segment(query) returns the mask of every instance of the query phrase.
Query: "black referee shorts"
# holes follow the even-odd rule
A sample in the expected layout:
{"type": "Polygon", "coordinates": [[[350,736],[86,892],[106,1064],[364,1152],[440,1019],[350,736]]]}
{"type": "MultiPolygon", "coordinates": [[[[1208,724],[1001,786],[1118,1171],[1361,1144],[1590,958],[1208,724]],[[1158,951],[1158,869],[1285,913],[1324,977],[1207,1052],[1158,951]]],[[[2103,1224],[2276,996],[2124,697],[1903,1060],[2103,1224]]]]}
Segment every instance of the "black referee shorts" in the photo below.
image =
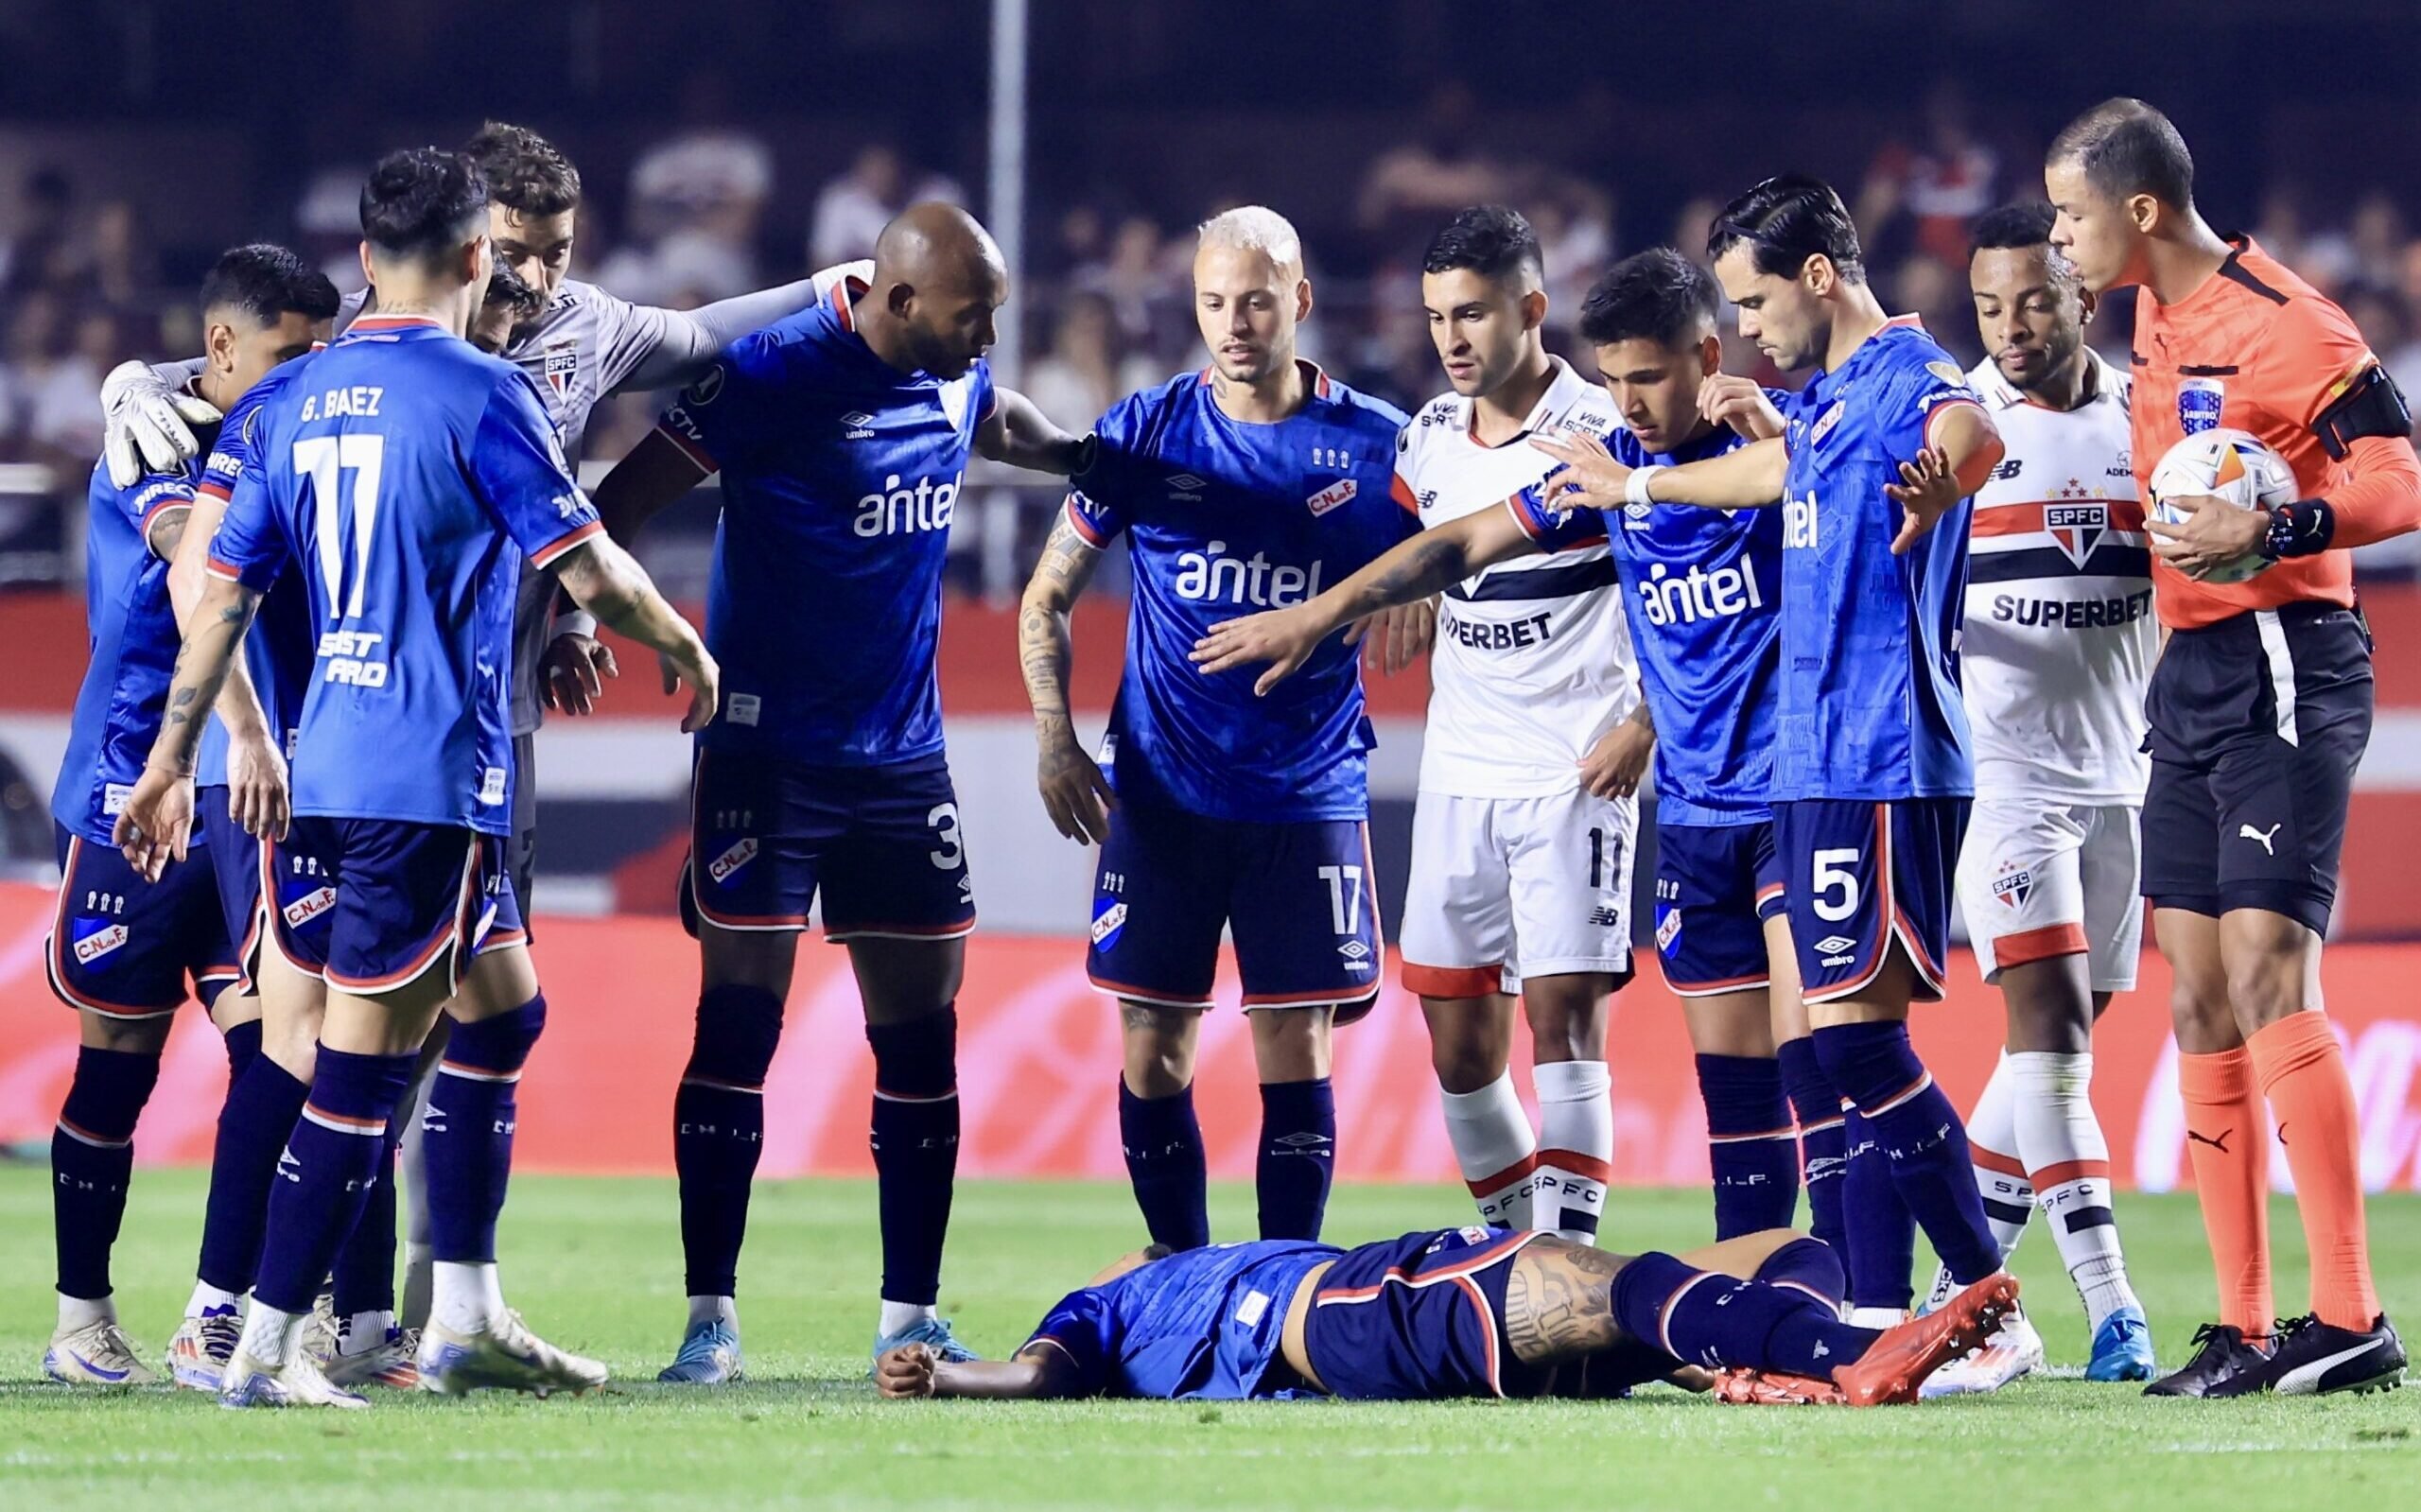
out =
{"type": "Polygon", "coordinates": [[[2210,626],[2173,633],[2151,680],[2147,699],[2151,773],[2143,812],[2143,892],[2155,905],[2214,916],[2247,908],[2282,913],[2324,934],[2334,904],[2352,783],[2373,725],[2374,689],[2369,634],[2357,613],[2331,604],[2306,602],[2234,616],[2210,626]]]}

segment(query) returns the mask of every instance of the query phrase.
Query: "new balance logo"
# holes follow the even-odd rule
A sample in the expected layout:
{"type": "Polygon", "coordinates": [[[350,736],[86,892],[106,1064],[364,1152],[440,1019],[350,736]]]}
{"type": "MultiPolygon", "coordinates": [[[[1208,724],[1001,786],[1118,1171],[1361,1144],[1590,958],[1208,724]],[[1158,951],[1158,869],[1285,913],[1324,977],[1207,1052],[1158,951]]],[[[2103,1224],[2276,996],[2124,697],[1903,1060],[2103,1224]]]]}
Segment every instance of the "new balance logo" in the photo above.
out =
{"type": "Polygon", "coordinates": [[[2256,841],[2262,844],[2266,852],[2274,858],[2273,839],[2275,835],[2283,826],[2283,822],[2271,826],[2267,832],[2257,830],[2248,824],[2240,825],[2238,838],[2256,841]]]}
{"type": "Polygon", "coordinates": [[[2022,459],[2012,458],[1996,465],[1992,471],[1990,476],[1993,480],[2004,481],[2015,478],[2020,475],[2023,463],[2022,459]]]}
{"type": "Polygon", "coordinates": [[[2189,1127],[2186,1132],[2188,1140],[2210,1146],[2223,1154],[2228,1154],[2226,1140],[2233,1135],[2233,1129],[2224,1130],[2216,1138],[2203,1136],[2189,1127]]]}

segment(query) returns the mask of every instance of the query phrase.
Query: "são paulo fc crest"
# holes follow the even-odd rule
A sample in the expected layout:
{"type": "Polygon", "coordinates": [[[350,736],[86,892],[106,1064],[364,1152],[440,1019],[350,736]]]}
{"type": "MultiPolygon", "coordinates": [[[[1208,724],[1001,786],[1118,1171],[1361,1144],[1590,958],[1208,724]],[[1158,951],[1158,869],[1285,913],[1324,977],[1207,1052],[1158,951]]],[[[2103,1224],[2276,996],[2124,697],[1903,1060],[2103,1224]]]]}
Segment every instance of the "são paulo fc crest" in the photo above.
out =
{"type": "Polygon", "coordinates": [[[1992,890],[1994,896],[2006,907],[2013,910],[2025,904],[2030,896],[2034,885],[2029,869],[2018,866],[2014,861],[2005,861],[1994,880],[1992,890]]]}
{"type": "Polygon", "coordinates": [[[579,356],[576,345],[568,344],[547,351],[543,358],[543,374],[546,381],[559,400],[566,396],[579,369],[579,356]]]}
{"type": "Polygon", "coordinates": [[[2106,503],[2097,501],[2085,503],[2047,503],[2043,506],[2045,530],[2064,555],[2077,567],[2082,568],[2108,527],[2108,508],[2106,503]]]}

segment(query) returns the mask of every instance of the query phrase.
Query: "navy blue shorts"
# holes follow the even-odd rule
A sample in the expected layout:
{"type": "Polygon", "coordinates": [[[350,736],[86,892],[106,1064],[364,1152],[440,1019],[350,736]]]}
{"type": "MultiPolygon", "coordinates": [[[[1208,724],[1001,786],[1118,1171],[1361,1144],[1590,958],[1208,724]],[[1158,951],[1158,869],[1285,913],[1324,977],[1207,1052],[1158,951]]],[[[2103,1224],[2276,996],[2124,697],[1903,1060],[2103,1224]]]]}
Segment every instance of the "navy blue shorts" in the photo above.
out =
{"type": "Polygon", "coordinates": [[[234,943],[234,960],[239,976],[235,991],[250,991],[257,966],[256,953],[263,939],[260,905],[261,854],[264,843],[235,822],[230,811],[231,789],[223,785],[199,789],[196,808],[213,857],[213,873],[227,938],[234,943]]]}
{"type": "Polygon", "coordinates": [[[816,766],[740,752],[701,751],[695,765],[687,901],[709,924],[729,930],[799,930],[820,897],[825,937],[837,943],[856,938],[951,938],[971,932],[977,919],[953,785],[943,755],[897,765],[856,768],[816,766]]]}
{"type": "Polygon", "coordinates": [[[1380,991],[1383,944],[1366,821],[1244,822],[1205,817],[1172,808],[1128,804],[1117,808],[1099,856],[1086,969],[1094,987],[1123,999],[1167,1007],[1210,1007],[1222,930],[1232,936],[1245,1008],[1337,1005],[1340,1022],[1367,1012],[1380,991]]]}
{"type": "Polygon", "coordinates": [[[46,958],[52,989],[68,1005],[111,1018],[134,1019],[171,1014],[190,996],[208,1008],[237,975],[217,897],[211,847],[205,843],[192,845],[184,861],[170,861],[156,883],[141,878],[114,846],[89,841],[55,825],[61,879],[46,958]]]}
{"type": "Polygon", "coordinates": [[[1807,1002],[1855,999],[1880,975],[1895,939],[1905,948],[1916,971],[1912,999],[1930,1002],[1943,998],[1956,864],[1971,804],[1965,797],[1881,801],[1817,799],[1774,804],[1777,844],[1782,859],[1790,923],[1807,1002]]]}
{"type": "Polygon", "coordinates": [[[1410,1399],[1536,1395],[1547,1373],[1516,1363],[1504,1330],[1505,1292],[1513,1259],[1541,1234],[1472,1226],[1411,1235],[1361,1246],[1341,1256],[1321,1278],[1306,1319],[1305,1350],[1315,1372],[1332,1396],[1347,1399],[1410,1399]]]}
{"type": "Polygon", "coordinates": [[[506,874],[506,840],[462,827],[388,820],[296,816],[286,838],[262,848],[263,892],[271,910],[270,937],[289,965],[350,995],[371,997],[403,988],[444,961],[449,997],[473,955],[526,943],[519,908],[506,874]]]}
{"type": "Polygon", "coordinates": [[[1724,826],[1687,826],[1658,823],[1658,859],[1655,881],[1655,939],[1666,982],[1679,997],[1698,997],[1765,988],[1770,974],[1762,922],[1785,911],[1784,878],[1771,821],[1724,826]]]}

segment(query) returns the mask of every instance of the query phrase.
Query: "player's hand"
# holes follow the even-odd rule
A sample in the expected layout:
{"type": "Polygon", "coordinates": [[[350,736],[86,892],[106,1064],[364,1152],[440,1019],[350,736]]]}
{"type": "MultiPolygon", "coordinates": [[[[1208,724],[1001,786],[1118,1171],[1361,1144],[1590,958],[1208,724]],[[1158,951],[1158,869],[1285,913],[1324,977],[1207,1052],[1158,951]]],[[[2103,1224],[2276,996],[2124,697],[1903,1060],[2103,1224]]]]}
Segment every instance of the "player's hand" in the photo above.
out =
{"type": "Polygon", "coordinates": [[[147,765],[113,826],[113,840],[131,866],[148,881],[157,881],[170,860],[181,861],[186,859],[194,808],[194,787],[191,777],[147,765]]]}
{"type": "Polygon", "coordinates": [[[618,677],[618,667],[611,648],[593,636],[575,632],[557,634],[542,655],[539,669],[547,707],[576,717],[593,714],[602,694],[602,679],[618,677]]]}
{"type": "Polygon", "coordinates": [[[1650,762],[1655,741],[1653,727],[1638,720],[1625,720],[1602,736],[1579,764],[1582,786],[1599,799],[1611,799],[1634,794],[1650,762]]]}
{"type": "Polygon", "coordinates": [[[719,706],[719,666],[701,641],[692,636],[688,645],[677,652],[659,652],[663,691],[669,696],[686,684],[691,691],[691,701],[679,727],[683,733],[694,733],[713,721],[719,706]]]}
{"type": "Polygon", "coordinates": [[[1346,633],[1344,644],[1363,647],[1365,667],[1389,678],[1410,668],[1433,645],[1437,617],[1434,600],[1424,600],[1412,604],[1390,607],[1354,622],[1346,633]]]}
{"type": "Polygon", "coordinates": [[[231,735],[226,761],[231,816],[251,837],[284,840],[291,812],[287,765],[266,730],[244,736],[231,735]]]}
{"type": "Polygon", "coordinates": [[[1964,495],[1943,447],[1925,446],[1913,461],[1899,464],[1900,483],[1887,483],[1883,492],[1905,512],[1902,526],[1891,546],[1892,554],[1905,555],[1964,495]]]}
{"type": "Polygon", "coordinates": [[[1703,379],[1698,400],[1699,411],[1712,424],[1730,426],[1736,433],[1750,441],[1768,439],[1783,434],[1784,421],[1760,384],[1743,375],[1717,373],[1703,379]]]}
{"type": "Polygon", "coordinates": [[[2185,521],[2174,526],[2148,517],[2147,528],[2154,538],[2151,551],[2189,576],[2199,579],[2221,569],[2237,565],[2245,557],[2258,551],[2264,544],[2271,519],[2267,511],[2240,509],[2214,495],[2187,495],[2164,500],[2167,508],[2185,513],[2185,521]]]}
{"type": "Polygon", "coordinates": [[[1255,695],[1262,696],[1298,669],[1320,640],[1319,628],[1305,605],[1265,612],[1214,624],[1188,654],[1199,672],[1209,674],[1265,663],[1268,669],[1255,682],[1255,695]]]}
{"type": "Polygon", "coordinates": [[[895,1400],[931,1398],[935,1394],[937,1361],[930,1347],[917,1344],[894,1347],[877,1358],[875,1372],[879,1394],[895,1400]]]}
{"type": "Polygon", "coordinates": [[[1563,431],[1552,436],[1542,435],[1531,438],[1529,444],[1563,464],[1563,470],[1545,480],[1543,506],[1557,513],[1583,505],[1607,512],[1618,510],[1626,504],[1625,490],[1631,470],[1615,460],[1599,438],[1582,431],[1563,431]]]}
{"type": "Polygon", "coordinates": [[[145,362],[131,359],[115,368],[106,376],[99,394],[104,415],[104,453],[111,480],[119,488],[132,487],[147,472],[174,472],[196,456],[200,447],[191,426],[211,424],[222,418],[218,408],[164,381],[145,362]]]}
{"type": "Polygon", "coordinates": [[[1109,813],[1117,806],[1114,791],[1096,762],[1081,746],[1064,717],[1047,721],[1039,730],[1037,786],[1049,816],[1060,835],[1083,844],[1104,843],[1108,836],[1109,813]]]}

